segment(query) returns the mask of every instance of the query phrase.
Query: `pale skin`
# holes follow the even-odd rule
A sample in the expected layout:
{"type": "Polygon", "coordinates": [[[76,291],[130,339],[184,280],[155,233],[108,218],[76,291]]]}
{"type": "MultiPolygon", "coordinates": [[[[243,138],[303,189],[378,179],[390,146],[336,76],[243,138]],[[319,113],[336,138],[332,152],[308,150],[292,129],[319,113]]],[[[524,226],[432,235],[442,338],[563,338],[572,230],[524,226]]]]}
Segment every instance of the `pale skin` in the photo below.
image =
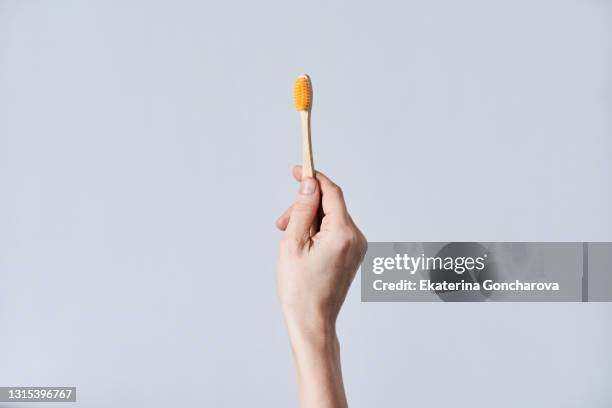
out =
{"type": "Polygon", "coordinates": [[[277,265],[277,284],[280,301],[287,327],[297,375],[300,408],[339,408],[348,406],[343,384],[340,360],[340,346],[336,333],[336,319],[367,247],[367,241],[348,213],[341,189],[322,173],[318,172],[315,177],[302,179],[301,166],[295,166],[292,174],[300,184],[294,203],[276,222],[276,226],[284,232],[281,240],[277,265]],[[317,212],[321,205],[323,214],[319,232],[311,237],[310,228],[317,218],[317,212]]]}

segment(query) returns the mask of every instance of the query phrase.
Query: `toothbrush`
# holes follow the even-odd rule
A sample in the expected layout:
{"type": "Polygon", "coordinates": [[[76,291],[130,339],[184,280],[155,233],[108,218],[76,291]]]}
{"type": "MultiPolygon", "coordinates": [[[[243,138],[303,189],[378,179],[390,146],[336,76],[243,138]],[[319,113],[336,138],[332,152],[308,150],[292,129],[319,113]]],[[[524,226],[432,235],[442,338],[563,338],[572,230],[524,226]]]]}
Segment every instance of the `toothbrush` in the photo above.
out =
{"type": "Polygon", "coordinates": [[[311,81],[308,75],[304,74],[297,77],[294,86],[294,99],[296,110],[300,113],[302,134],[302,151],[303,157],[302,174],[302,178],[310,177],[314,177],[315,174],[312,150],[310,118],[311,117],[312,99],[313,95],[311,81]]]}
{"type": "MultiPolygon", "coordinates": [[[[302,179],[309,177],[315,177],[314,163],[312,150],[311,129],[310,121],[313,96],[312,85],[309,75],[303,74],[296,78],[294,86],[294,101],[296,109],[300,114],[302,135],[302,179]]],[[[321,222],[323,216],[321,207],[320,205],[316,217],[310,229],[310,236],[313,237],[319,231],[321,222]]]]}

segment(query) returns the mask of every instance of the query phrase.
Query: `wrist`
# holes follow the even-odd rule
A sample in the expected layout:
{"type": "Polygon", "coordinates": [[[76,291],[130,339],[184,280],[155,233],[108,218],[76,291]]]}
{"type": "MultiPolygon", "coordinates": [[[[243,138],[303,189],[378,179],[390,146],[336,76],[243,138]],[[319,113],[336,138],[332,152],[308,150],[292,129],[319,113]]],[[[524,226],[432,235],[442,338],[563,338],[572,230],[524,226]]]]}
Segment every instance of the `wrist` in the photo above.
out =
{"type": "Polygon", "coordinates": [[[323,319],[310,319],[310,321],[303,321],[287,320],[289,338],[294,354],[302,352],[312,351],[319,352],[328,352],[335,351],[338,347],[338,341],[336,331],[335,322],[330,322],[323,319]]]}
{"type": "Polygon", "coordinates": [[[335,324],[323,324],[313,330],[312,326],[296,326],[289,329],[290,342],[299,386],[300,406],[309,407],[347,407],[346,397],[343,389],[340,359],[340,348],[335,329],[335,324]]]}

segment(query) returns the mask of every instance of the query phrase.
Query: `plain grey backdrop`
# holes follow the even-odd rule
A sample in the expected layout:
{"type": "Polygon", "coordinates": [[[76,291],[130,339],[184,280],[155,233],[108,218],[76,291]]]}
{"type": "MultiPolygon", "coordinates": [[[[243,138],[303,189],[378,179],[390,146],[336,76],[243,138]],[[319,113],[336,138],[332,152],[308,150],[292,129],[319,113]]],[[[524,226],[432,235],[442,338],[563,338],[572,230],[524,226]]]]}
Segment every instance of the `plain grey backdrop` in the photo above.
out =
{"type": "MultiPolygon", "coordinates": [[[[279,235],[272,222],[290,204],[297,187],[289,173],[300,158],[299,120],[291,102],[294,76],[307,71],[314,81],[313,133],[316,165],[343,186],[352,215],[371,241],[612,241],[612,161],[612,2],[603,0],[431,1],[262,1],[0,1],[0,385],[77,385],[80,407],[176,406],[237,407],[284,407],[296,404],[291,356],[275,292],[274,265],[279,235]]],[[[612,407],[612,304],[361,304],[358,278],[338,322],[346,387],[352,407],[612,407]]]]}

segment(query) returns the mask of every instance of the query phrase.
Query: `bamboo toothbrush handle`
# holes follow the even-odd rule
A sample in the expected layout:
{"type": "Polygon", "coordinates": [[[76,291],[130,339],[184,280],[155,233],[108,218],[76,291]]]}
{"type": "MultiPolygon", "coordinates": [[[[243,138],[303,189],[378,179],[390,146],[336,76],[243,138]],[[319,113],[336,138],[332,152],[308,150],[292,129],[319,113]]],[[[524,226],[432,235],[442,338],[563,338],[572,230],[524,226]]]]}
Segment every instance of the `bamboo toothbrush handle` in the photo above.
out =
{"type": "Polygon", "coordinates": [[[314,177],[315,173],[312,149],[311,135],[310,116],[310,111],[300,111],[301,118],[302,132],[302,150],[303,154],[302,173],[302,178],[309,177],[314,177]]]}
{"type": "MultiPolygon", "coordinates": [[[[310,115],[310,111],[300,111],[302,127],[303,160],[302,167],[302,180],[306,177],[315,177],[315,173],[312,146],[311,136],[310,115]]],[[[320,206],[319,208],[313,224],[310,229],[310,237],[314,236],[319,231],[322,218],[322,212],[320,206]]]]}

